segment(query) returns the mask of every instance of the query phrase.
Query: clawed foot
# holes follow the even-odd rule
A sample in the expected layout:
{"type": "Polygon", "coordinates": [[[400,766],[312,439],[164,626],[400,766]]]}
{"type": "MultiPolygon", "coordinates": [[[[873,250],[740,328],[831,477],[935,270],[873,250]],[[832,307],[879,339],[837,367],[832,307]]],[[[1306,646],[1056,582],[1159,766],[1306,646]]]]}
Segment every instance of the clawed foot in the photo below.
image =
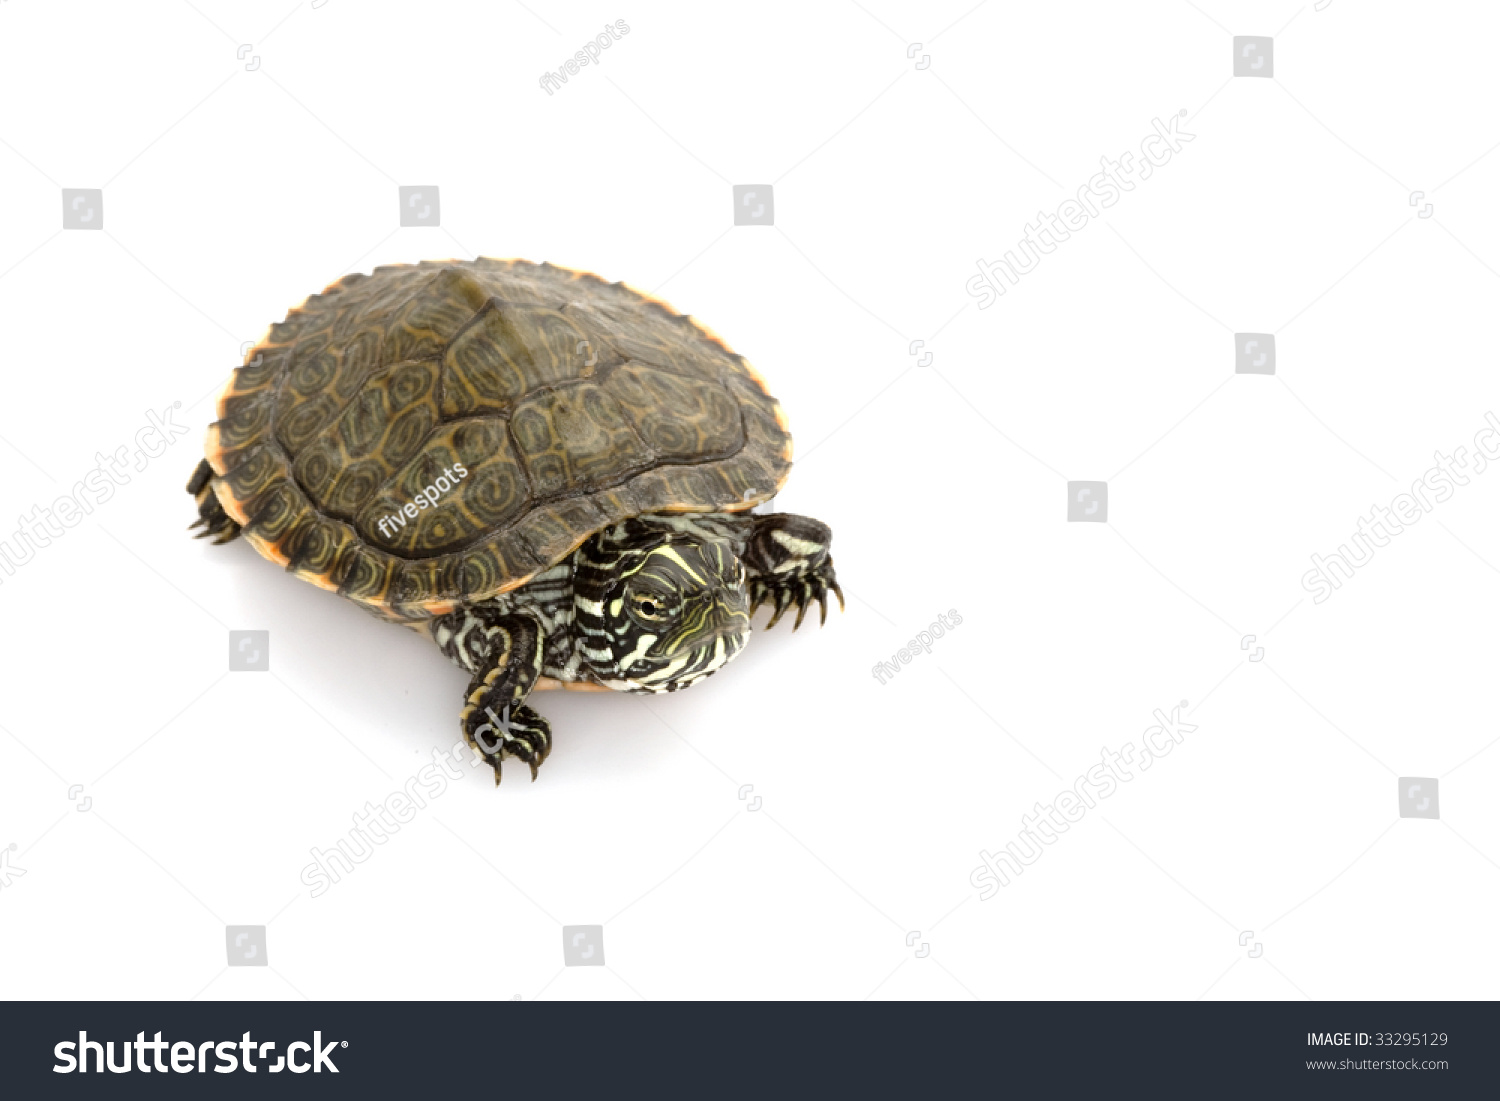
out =
{"type": "Polygon", "coordinates": [[[773,628],[788,608],[795,604],[798,610],[793,630],[800,626],[808,606],[815,600],[821,608],[820,625],[826,621],[828,591],[832,591],[838,598],[842,610],[844,603],[829,553],[831,530],[820,521],[791,514],[779,513],[753,517],[754,529],[744,552],[752,614],[763,603],[771,602],[775,609],[766,629],[773,628]]]}
{"type": "Polygon", "coordinates": [[[196,538],[214,536],[215,545],[225,543],[239,537],[241,526],[226,513],[210,485],[214,472],[206,460],[201,462],[187,486],[187,491],[195,497],[199,511],[199,518],[188,530],[202,527],[196,538]]]}
{"type": "Polygon", "coordinates": [[[502,763],[505,758],[515,757],[528,765],[534,782],[540,765],[550,753],[552,742],[550,723],[528,705],[522,704],[498,708],[476,701],[472,693],[461,715],[461,723],[465,739],[493,769],[496,785],[502,780],[502,763]]]}
{"type": "Polygon", "coordinates": [[[808,606],[815,602],[820,606],[820,626],[826,622],[827,608],[827,596],[830,591],[838,598],[840,609],[844,610],[844,599],[836,577],[831,559],[826,557],[814,570],[795,577],[757,576],[750,579],[751,615],[763,603],[772,602],[775,611],[766,625],[768,630],[774,627],[787,609],[795,605],[797,610],[793,631],[800,627],[808,606]]]}

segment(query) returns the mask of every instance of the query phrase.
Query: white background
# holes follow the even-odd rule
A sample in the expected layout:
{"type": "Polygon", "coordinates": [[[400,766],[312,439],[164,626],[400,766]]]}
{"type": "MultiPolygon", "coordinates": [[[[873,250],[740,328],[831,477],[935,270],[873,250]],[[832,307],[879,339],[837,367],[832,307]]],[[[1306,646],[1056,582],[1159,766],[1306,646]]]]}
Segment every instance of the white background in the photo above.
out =
{"type": "Polygon", "coordinates": [[[1299,583],[1310,564],[1500,412],[1495,326],[1500,279],[1500,86],[1493,5],[1271,2],[666,4],[247,2],[74,3],[9,0],[0,3],[0,536],[15,545],[12,518],[53,501],[172,402],[190,433],[0,585],[0,842],[15,873],[0,890],[1,996],[24,998],[1478,998],[1496,995],[1500,841],[1495,705],[1500,473],[1478,475],[1319,605],[1299,583]],[[424,640],[279,572],[248,547],[191,541],[185,481],[239,348],[308,293],[376,264],[479,254],[549,260],[650,289],[713,327],[765,374],[796,432],[799,460],[779,506],[830,522],[849,609],[822,628],[759,634],[733,667],[672,698],[545,694],[556,745],[536,784],[473,770],[323,897],[310,899],[301,868],[454,739],[465,677],[424,640]],[[981,902],[969,873],[1019,832],[1022,817],[1183,700],[1197,731],[1072,828],[1014,883],[981,902]],[[963,285],[1093,175],[1179,110],[1194,140],[983,312],[963,285]],[[537,81],[616,18],[631,32],[549,97],[537,81]],[[949,608],[964,622],[882,687],[871,670],[949,608]],[[270,629],[270,673],[226,671],[228,629],[270,629]],[[1108,524],[1066,523],[1067,479],[1109,480],[1108,524]],[[266,968],[226,968],[225,924],[269,924],[266,968]],[[62,187],[104,188],[103,233],[61,229],[62,187]],[[604,924],[605,968],[563,967],[561,925],[604,924]],[[1233,34],[1274,35],[1274,79],[1232,78],[1233,34]],[[732,226],[732,184],[774,184],[775,226],[732,226]],[[441,228],[398,228],[398,185],[440,187],[441,228]],[[1441,779],[1441,820],[1398,818],[1399,776],[1441,779]],[[1276,375],[1234,375],[1234,332],[1275,333],[1276,375]]]}

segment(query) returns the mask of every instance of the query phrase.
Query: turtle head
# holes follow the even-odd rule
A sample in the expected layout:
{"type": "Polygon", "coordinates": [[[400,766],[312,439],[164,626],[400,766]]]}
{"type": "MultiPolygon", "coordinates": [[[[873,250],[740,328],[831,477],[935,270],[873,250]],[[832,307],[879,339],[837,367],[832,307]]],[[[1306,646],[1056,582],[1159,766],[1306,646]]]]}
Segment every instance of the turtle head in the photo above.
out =
{"type": "Polygon", "coordinates": [[[685,688],[718,670],[741,651],[751,631],[745,568],[728,541],[661,533],[608,564],[594,564],[600,573],[599,600],[580,589],[575,602],[585,662],[600,680],[622,690],[658,693],[685,688]]]}

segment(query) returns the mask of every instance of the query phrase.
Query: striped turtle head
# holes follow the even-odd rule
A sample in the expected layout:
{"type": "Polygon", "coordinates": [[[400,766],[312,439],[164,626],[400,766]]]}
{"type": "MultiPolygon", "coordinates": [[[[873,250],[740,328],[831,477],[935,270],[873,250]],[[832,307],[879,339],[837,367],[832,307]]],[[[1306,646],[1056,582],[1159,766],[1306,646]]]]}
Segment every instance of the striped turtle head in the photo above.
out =
{"type": "Polygon", "coordinates": [[[612,562],[589,562],[587,573],[575,574],[575,625],[579,629],[583,661],[601,681],[619,690],[660,693],[685,688],[717,671],[741,651],[751,631],[745,568],[729,543],[713,539],[688,538],[678,534],[658,534],[646,542],[622,549],[612,562]]]}

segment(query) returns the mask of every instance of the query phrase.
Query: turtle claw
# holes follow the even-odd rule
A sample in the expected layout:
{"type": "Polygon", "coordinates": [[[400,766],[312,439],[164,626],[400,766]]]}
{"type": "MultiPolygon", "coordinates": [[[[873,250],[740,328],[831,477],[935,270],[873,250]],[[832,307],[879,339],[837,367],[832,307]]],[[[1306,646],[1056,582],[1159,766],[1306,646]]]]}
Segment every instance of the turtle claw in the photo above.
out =
{"type": "MultiPolygon", "coordinates": [[[[494,783],[496,787],[500,786],[502,779],[502,761],[498,760],[491,763],[494,775],[494,783]]],[[[538,774],[538,763],[534,760],[524,761],[529,767],[532,782],[536,781],[538,774]]]]}
{"type": "Polygon", "coordinates": [[[775,610],[765,629],[769,630],[773,628],[793,601],[793,593],[788,589],[781,589],[776,592],[775,610]]]}
{"type": "Polygon", "coordinates": [[[518,752],[513,750],[493,759],[481,752],[481,756],[491,765],[494,777],[494,784],[497,788],[502,784],[503,760],[507,757],[514,757],[523,761],[529,767],[532,783],[537,780],[539,764],[534,753],[532,759],[528,760],[518,752]]]}
{"type": "Polygon", "coordinates": [[[482,735],[483,725],[475,722],[466,711],[463,723],[465,736],[472,748],[493,770],[495,786],[501,785],[503,761],[514,758],[527,765],[533,782],[537,779],[539,767],[549,754],[551,746],[550,724],[525,705],[513,708],[507,728],[502,731],[482,735]]]}
{"type": "Polygon", "coordinates": [[[817,569],[793,580],[784,580],[774,587],[758,579],[752,585],[752,613],[762,603],[774,598],[774,612],[764,629],[768,630],[775,626],[789,608],[796,605],[797,613],[793,625],[794,632],[802,625],[808,609],[815,601],[820,608],[819,626],[826,625],[828,606],[827,598],[830,591],[838,598],[840,609],[844,609],[844,597],[834,576],[831,563],[825,561],[817,569]]]}

